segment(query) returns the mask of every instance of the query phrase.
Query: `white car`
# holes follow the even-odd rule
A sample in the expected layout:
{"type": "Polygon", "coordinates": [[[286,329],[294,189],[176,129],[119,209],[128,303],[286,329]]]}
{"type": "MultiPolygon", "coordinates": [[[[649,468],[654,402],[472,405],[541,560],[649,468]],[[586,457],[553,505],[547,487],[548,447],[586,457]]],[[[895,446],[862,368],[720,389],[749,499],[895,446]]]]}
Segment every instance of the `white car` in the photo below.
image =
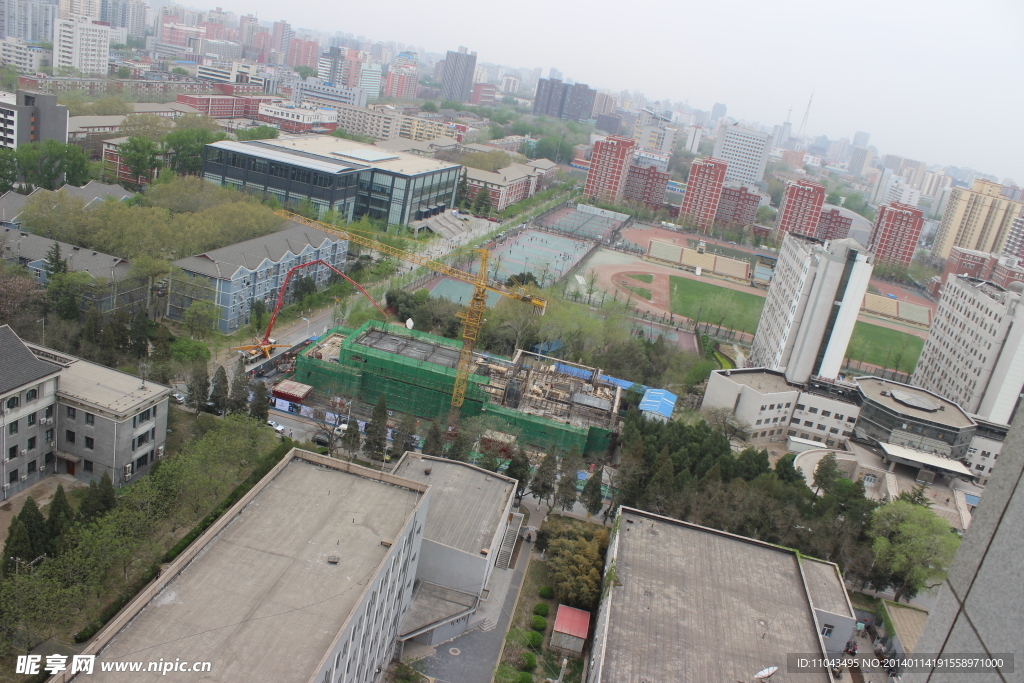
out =
{"type": "Polygon", "coordinates": [[[184,404],[185,400],[185,396],[179,392],[175,392],[171,394],[172,400],[176,403],[180,404],[184,404]]]}
{"type": "Polygon", "coordinates": [[[267,420],[267,425],[271,426],[274,430],[276,432],[283,435],[285,432],[285,428],[277,422],[271,420],[267,420]]]}

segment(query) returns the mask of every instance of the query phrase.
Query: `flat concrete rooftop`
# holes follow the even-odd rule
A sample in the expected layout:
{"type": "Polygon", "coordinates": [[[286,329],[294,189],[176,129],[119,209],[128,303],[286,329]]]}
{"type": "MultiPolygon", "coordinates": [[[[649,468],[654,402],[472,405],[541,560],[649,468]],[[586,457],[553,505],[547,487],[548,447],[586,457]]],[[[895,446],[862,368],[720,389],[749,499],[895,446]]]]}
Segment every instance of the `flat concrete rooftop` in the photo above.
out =
{"type": "MultiPolygon", "coordinates": [[[[296,456],[282,468],[232,521],[115,636],[99,655],[100,661],[180,659],[212,662],[212,673],[175,673],[175,680],[194,682],[308,682],[388,552],[381,539],[395,539],[413,514],[422,494],[411,488],[392,485],[355,473],[315,465],[296,456]],[[337,565],[327,562],[332,554],[339,558],[337,565]]],[[[98,664],[90,681],[125,681],[124,675],[100,672],[98,664]]],[[[135,673],[131,681],[167,681],[158,673],[135,673]]]]}
{"type": "Polygon", "coordinates": [[[433,343],[409,336],[392,333],[386,330],[376,329],[370,329],[353,341],[354,343],[413,359],[453,368],[457,366],[460,353],[458,348],[433,343]]]}
{"type": "MultiPolygon", "coordinates": [[[[773,665],[785,668],[787,653],[824,654],[795,552],[623,507],[619,524],[617,559],[617,585],[609,594],[610,617],[601,680],[605,683],[631,681],[691,681],[695,683],[749,681],[756,672],[773,665]]],[[[827,673],[802,673],[799,678],[806,683],[831,681],[827,673]]]]}
{"type": "MultiPolygon", "coordinates": [[[[784,375],[780,372],[763,369],[752,369],[748,370],[730,370],[726,378],[735,383],[751,387],[761,393],[777,393],[789,391],[799,392],[800,389],[789,384],[784,375]]],[[[718,374],[725,375],[724,371],[718,374]]]]}
{"type": "Polygon", "coordinates": [[[865,397],[895,412],[937,424],[960,429],[972,426],[976,423],[955,403],[924,389],[875,377],[859,377],[854,380],[865,397]]]}
{"type": "Polygon", "coordinates": [[[431,486],[431,496],[424,532],[424,538],[478,556],[482,548],[490,548],[491,542],[501,525],[508,500],[514,493],[516,481],[466,463],[407,452],[393,472],[395,476],[431,486]]]}

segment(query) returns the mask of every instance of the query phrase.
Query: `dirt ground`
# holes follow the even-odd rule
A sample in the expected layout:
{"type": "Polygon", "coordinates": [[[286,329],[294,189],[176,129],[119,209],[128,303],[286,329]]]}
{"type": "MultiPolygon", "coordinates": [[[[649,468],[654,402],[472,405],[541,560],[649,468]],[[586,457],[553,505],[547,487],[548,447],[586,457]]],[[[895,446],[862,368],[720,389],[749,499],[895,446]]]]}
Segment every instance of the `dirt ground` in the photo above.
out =
{"type": "Polygon", "coordinates": [[[19,513],[25,501],[29,496],[33,497],[38,507],[42,510],[50,503],[58,485],[63,484],[66,492],[76,488],[84,488],[88,485],[65,473],[45,477],[27,489],[16,494],[0,504],[0,544],[6,540],[9,526],[15,515],[19,513]]]}

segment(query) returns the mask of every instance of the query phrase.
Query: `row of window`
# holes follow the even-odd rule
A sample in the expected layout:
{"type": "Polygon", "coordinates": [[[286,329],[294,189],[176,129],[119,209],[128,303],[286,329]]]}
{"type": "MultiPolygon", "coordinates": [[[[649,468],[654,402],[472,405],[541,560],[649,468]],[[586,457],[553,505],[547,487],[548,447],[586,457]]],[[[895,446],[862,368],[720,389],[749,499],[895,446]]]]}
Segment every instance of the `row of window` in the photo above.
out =
{"type": "MultiPolygon", "coordinates": [[[[6,402],[6,409],[11,410],[20,407],[21,401],[19,396],[10,396],[6,402]]],[[[36,401],[39,397],[38,389],[30,389],[25,392],[25,402],[36,401]]]]}

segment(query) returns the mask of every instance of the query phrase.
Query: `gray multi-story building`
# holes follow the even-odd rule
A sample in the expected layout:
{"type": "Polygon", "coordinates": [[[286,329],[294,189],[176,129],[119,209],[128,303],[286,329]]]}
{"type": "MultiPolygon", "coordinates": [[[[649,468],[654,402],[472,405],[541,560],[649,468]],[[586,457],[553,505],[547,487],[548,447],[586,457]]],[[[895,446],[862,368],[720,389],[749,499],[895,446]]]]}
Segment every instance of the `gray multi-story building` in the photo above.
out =
{"type": "Polygon", "coordinates": [[[54,33],[55,22],[59,15],[59,3],[36,0],[5,0],[2,13],[4,37],[14,37],[33,42],[52,41],[54,33]]]}
{"type": "Polygon", "coordinates": [[[0,354],[6,370],[0,374],[0,415],[3,500],[50,474],[67,474],[84,481],[97,480],[107,472],[117,487],[147,472],[151,464],[163,456],[170,388],[47,348],[23,342],[11,328],[0,325],[0,354]]]}
{"type": "Polygon", "coordinates": [[[597,92],[584,83],[569,84],[563,83],[560,79],[551,79],[539,79],[537,87],[533,108],[534,115],[543,115],[567,120],[578,121],[591,118],[594,106],[594,102],[597,92]]]}
{"type": "Polygon", "coordinates": [[[292,99],[295,104],[312,104],[330,107],[347,106],[363,108],[367,105],[367,92],[361,88],[343,86],[315,77],[309,77],[304,80],[300,80],[294,85],[292,99]]]}
{"type": "MultiPolygon", "coordinates": [[[[347,256],[347,241],[307,226],[294,224],[280,231],[175,261],[174,265],[182,269],[185,278],[170,277],[167,316],[180,320],[192,302],[198,300],[214,301],[218,309],[217,329],[223,333],[231,333],[249,323],[253,303],[259,299],[272,309],[288,271],[298,265],[320,260],[340,270],[344,269],[347,256]]],[[[297,272],[285,297],[288,301],[300,277],[312,277],[318,288],[323,289],[334,273],[328,267],[318,264],[297,272]]]]}
{"type": "Polygon", "coordinates": [[[445,59],[445,63],[441,81],[441,96],[445,99],[460,102],[468,102],[472,91],[477,56],[477,52],[468,52],[467,48],[459,46],[458,51],[448,51],[445,59]]]}
{"type": "Polygon", "coordinates": [[[763,179],[769,151],[769,134],[732,124],[734,125],[719,127],[712,157],[727,162],[726,180],[758,185],[763,179]]]}
{"type": "Polygon", "coordinates": [[[20,145],[53,139],[66,144],[68,133],[68,110],[66,106],[58,104],[56,95],[18,89],[14,94],[0,92],[0,146],[15,149],[20,145]]]}
{"type": "Polygon", "coordinates": [[[452,206],[461,168],[459,164],[434,160],[415,155],[387,151],[377,147],[331,136],[311,135],[246,142],[223,141],[207,145],[204,153],[203,178],[216,184],[235,187],[259,194],[276,197],[282,204],[309,201],[321,216],[331,209],[347,220],[364,216],[391,224],[403,225],[438,214],[452,206]]]}

